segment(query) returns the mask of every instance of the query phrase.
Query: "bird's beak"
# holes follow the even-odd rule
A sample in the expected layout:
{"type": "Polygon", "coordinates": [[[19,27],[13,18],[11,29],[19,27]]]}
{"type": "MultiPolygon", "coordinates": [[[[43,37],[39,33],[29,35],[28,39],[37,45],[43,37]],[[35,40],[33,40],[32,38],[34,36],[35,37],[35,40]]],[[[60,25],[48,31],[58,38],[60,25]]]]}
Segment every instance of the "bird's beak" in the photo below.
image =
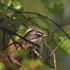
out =
{"type": "Polygon", "coordinates": [[[44,33],[43,38],[48,36],[49,35],[45,35],[44,33]]]}

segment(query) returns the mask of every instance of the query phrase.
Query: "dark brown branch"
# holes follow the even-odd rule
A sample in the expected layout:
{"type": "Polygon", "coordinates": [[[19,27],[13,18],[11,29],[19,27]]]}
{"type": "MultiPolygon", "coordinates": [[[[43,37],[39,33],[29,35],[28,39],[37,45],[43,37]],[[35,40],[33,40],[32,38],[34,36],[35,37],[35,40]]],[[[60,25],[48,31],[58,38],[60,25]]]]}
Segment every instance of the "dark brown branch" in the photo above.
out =
{"type": "Polygon", "coordinates": [[[5,49],[5,31],[3,29],[3,45],[5,49]]]}
{"type": "MultiPolygon", "coordinates": [[[[5,35],[6,33],[3,29],[3,44],[4,48],[6,48],[5,41],[5,35]]],[[[5,49],[5,53],[8,59],[11,61],[11,60],[6,50],[5,49]]]]}
{"type": "Polygon", "coordinates": [[[10,35],[15,35],[24,40],[38,47],[40,47],[40,46],[32,42],[21,36],[16,33],[15,32],[8,29],[4,27],[1,27],[0,25],[0,29],[4,30],[6,34],[7,33],[10,35]]]}
{"type": "Polygon", "coordinates": [[[18,44],[24,51],[24,49],[21,44],[22,43],[19,43],[13,39],[12,35],[11,38],[13,42],[15,48],[17,49],[19,48],[15,45],[18,44]]]}
{"type": "MultiPolygon", "coordinates": [[[[54,23],[52,24],[54,24],[62,31],[63,31],[66,36],[70,39],[70,37],[59,25],[54,21],[48,17],[40,14],[38,13],[25,11],[24,12],[20,11],[18,11],[12,8],[13,7],[8,7],[9,10],[10,9],[16,12],[17,13],[18,13],[27,19],[23,14],[23,13],[32,14],[45,18],[52,22],[54,23]]],[[[7,7],[7,6],[1,3],[0,4],[2,6],[3,6],[7,7]]],[[[31,22],[31,21],[30,20],[30,22],[31,22]]]]}
{"type": "Polygon", "coordinates": [[[40,14],[39,13],[31,12],[25,11],[27,12],[23,12],[23,13],[27,13],[37,15],[41,17],[45,18],[52,22],[54,23],[52,24],[54,24],[62,31],[63,31],[66,36],[70,39],[70,37],[59,25],[54,21],[48,17],[40,14]]]}

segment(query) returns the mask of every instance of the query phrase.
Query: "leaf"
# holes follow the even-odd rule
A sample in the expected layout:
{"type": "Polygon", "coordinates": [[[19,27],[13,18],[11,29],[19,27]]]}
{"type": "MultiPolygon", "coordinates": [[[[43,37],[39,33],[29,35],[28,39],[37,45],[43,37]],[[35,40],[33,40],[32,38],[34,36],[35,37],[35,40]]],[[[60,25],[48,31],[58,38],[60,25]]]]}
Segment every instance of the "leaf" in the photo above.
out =
{"type": "Polygon", "coordinates": [[[44,4],[45,6],[51,8],[52,9],[54,5],[55,1],[56,0],[41,0],[44,4]]]}
{"type": "Polygon", "coordinates": [[[66,25],[65,25],[62,27],[66,33],[70,36],[70,23],[66,25]]]}
{"type": "MultiPolygon", "coordinates": [[[[66,39],[61,46],[69,55],[70,53],[70,40],[68,39],[66,39]]],[[[60,37],[61,41],[62,41],[67,37],[60,37]]]]}
{"type": "Polygon", "coordinates": [[[60,18],[63,18],[63,10],[64,12],[63,7],[63,2],[60,0],[54,1],[56,0],[42,0],[42,1],[44,4],[46,8],[46,10],[47,8],[49,12],[56,16],[60,18]],[[57,12],[56,13],[56,11],[57,11],[57,12]]]}
{"type": "Polygon", "coordinates": [[[0,64],[0,70],[6,70],[5,66],[1,61],[0,64]]]}
{"type": "Polygon", "coordinates": [[[8,7],[11,5],[12,1],[10,0],[5,0],[1,2],[8,7]]]}
{"type": "Polygon", "coordinates": [[[14,8],[18,10],[21,9],[22,5],[21,6],[20,2],[16,1],[13,1],[12,4],[14,7],[14,8]]]}

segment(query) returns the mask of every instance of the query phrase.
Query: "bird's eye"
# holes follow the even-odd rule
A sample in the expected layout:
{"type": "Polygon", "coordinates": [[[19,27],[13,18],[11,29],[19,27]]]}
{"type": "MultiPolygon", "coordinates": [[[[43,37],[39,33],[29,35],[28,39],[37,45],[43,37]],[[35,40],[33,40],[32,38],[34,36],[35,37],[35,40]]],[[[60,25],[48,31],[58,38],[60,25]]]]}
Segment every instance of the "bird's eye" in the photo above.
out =
{"type": "Polygon", "coordinates": [[[36,37],[41,37],[41,34],[35,34],[36,37]]]}

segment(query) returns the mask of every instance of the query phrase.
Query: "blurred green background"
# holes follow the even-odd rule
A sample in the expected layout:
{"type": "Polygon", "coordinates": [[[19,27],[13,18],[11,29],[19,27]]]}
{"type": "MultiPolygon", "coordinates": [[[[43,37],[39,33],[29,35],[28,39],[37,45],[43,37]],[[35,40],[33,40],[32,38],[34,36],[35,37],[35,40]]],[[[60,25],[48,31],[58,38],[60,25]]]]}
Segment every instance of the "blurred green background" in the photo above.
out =
{"type": "MultiPolygon", "coordinates": [[[[27,31],[29,29],[38,29],[42,31],[42,32],[46,34],[50,33],[49,34],[48,38],[44,39],[44,40],[48,42],[49,41],[51,41],[47,44],[49,44],[52,49],[53,49],[58,46],[58,44],[62,42],[63,41],[64,41],[56,51],[55,53],[56,55],[57,70],[70,70],[70,55],[69,57],[70,53],[70,0],[0,0],[0,26],[2,26],[18,33],[19,35],[24,36],[24,35],[27,31]],[[44,17],[47,17],[51,19],[52,20],[50,20],[44,17]],[[42,14],[44,16],[41,16],[42,14]],[[55,23],[52,22],[54,21],[55,23]],[[40,13],[41,15],[39,15],[40,13]]],[[[47,57],[48,56],[50,52],[48,48],[47,50],[44,44],[42,44],[43,49],[42,47],[41,50],[42,48],[42,54],[43,58],[47,57]]],[[[3,40],[2,42],[3,36],[3,32],[0,28],[0,49],[4,48],[3,47],[3,40]]],[[[6,38],[5,36],[6,47],[8,43],[9,43],[10,39],[9,33],[8,35],[6,32],[6,38]]],[[[53,64],[53,57],[51,57],[50,61],[49,62],[52,66],[53,64]]],[[[43,67],[45,66],[41,67],[45,69],[42,70],[49,70],[52,68],[48,69],[48,67],[45,68],[43,67]]],[[[5,70],[3,65],[2,63],[0,64],[3,69],[0,70],[5,70]]],[[[18,37],[14,36],[15,39],[18,37]]],[[[24,70],[29,70],[25,68],[24,70]]],[[[36,63],[34,62],[36,61],[32,62],[32,63],[36,63]]],[[[42,62],[39,64],[43,64],[42,62]]],[[[37,61],[36,64],[37,66],[37,61]]]]}

